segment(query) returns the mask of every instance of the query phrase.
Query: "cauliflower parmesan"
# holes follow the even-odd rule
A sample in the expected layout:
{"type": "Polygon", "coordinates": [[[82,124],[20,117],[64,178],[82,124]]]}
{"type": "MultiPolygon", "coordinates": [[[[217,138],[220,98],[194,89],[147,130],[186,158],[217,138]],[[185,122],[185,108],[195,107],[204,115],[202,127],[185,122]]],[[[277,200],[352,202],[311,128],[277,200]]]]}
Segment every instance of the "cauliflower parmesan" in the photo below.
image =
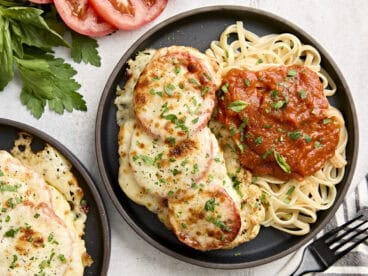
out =
{"type": "Polygon", "coordinates": [[[251,184],[249,178],[241,183],[234,181],[237,176],[245,179],[246,173],[242,170],[229,169],[227,163],[236,162],[214,135],[215,131],[208,126],[216,101],[215,93],[221,81],[218,66],[212,59],[192,47],[173,46],[156,50],[148,49],[139,53],[134,60],[128,60],[128,79],[123,89],[118,89],[115,103],[117,107],[117,121],[120,128],[118,140],[119,146],[119,184],[127,196],[136,203],[144,206],[152,212],[156,213],[168,229],[172,230],[180,241],[192,248],[203,251],[225,248],[232,248],[252,239],[257,235],[265,213],[262,205],[257,203],[261,194],[258,187],[251,184]]]}
{"type": "Polygon", "coordinates": [[[83,198],[83,193],[71,171],[71,165],[60,153],[48,144],[41,152],[33,153],[31,149],[32,137],[26,133],[19,133],[19,137],[10,153],[0,150],[0,275],[83,275],[84,268],[92,264],[92,260],[86,251],[85,244],[83,239],[87,208],[83,198]]]}

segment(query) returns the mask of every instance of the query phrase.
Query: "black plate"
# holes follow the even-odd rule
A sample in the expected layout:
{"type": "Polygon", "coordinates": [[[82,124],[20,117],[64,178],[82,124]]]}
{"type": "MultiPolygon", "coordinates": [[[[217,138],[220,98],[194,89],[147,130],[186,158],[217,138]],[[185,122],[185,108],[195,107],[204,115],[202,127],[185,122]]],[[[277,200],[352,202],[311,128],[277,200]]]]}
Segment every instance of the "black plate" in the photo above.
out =
{"type": "Polygon", "coordinates": [[[43,149],[45,144],[48,143],[59,151],[73,166],[72,171],[84,193],[84,197],[87,201],[89,206],[89,211],[86,224],[84,240],[85,239],[87,251],[94,261],[91,267],[86,268],[84,275],[107,275],[110,255],[110,232],[107,214],[99,192],[96,187],[90,175],[78,159],[68,150],[61,144],[46,134],[33,128],[33,127],[9,120],[0,118],[0,150],[5,150],[10,151],[14,145],[14,141],[18,138],[18,132],[23,131],[32,135],[33,139],[32,148],[35,152],[43,149]]]}
{"type": "Polygon", "coordinates": [[[344,197],[353,176],[358,148],[358,125],[354,107],[348,86],[336,65],[324,49],[311,37],[295,25],[275,15],[259,10],[237,6],[213,6],[194,10],[177,15],[161,23],[142,36],[125,54],[117,64],[106,84],[99,106],[96,124],[96,150],[100,171],[107,190],[117,209],[134,230],[148,242],[162,251],[181,260],[202,266],[217,268],[238,268],[249,267],[266,263],[286,255],[297,249],[311,239],[330,219],[336,211],[344,197]],[[288,32],[298,36],[303,43],[310,44],[318,49],[322,57],[322,65],[336,83],[339,91],[329,100],[332,104],[341,110],[346,121],[349,137],[347,148],[347,157],[348,163],[343,181],[337,187],[337,196],[336,201],[330,210],[318,212],[318,221],[311,226],[311,232],[304,237],[292,236],[272,228],[262,228],[258,236],[252,241],[244,244],[232,250],[219,250],[208,252],[200,252],[192,249],[179,242],[172,232],[168,231],[159,221],[156,216],[144,208],[135,204],[127,198],[118,185],[118,147],[117,142],[118,128],[115,118],[116,109],[113,103],[117,85],[123,87],[126,80],[126,61],[134,56],[137,52],[146,48],[156,48],[172,45],[182,45],[195,47],[203,51],[208,48],[211,41],[217,39],[227,25],[233,24],[238,20],[243,20],[245,27],[259,35],[288,32]]]}

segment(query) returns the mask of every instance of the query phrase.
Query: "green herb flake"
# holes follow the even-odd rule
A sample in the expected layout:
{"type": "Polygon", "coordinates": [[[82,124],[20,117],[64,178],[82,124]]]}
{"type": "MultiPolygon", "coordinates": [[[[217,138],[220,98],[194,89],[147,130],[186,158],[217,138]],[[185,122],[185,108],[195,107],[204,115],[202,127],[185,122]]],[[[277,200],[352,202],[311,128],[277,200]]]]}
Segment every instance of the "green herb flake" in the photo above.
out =
{"type": "Polygon", "coordinates": [[[4,176],[4,172],[0,170],[0,177],[3,176],[4,176]]]}
{"type": "Polygon", "coordinates": [[[174,94],[175,86],[172,84],[167,84],[164,88],[165,93],[170,96],[172,96],[174,94]]]}
{"type": "Polygon", "coordinates": [[[18,259],[17,255],[13,255],[13,259],[9,267],[10,269],[14,269],[16,267],[16,263],[18,259]]]}
{"type": "Polygon", "coordinates": [[[291,186],[288,190],[286,194],[289,196],[291,196],[295,189],[295,188],[294,184],[293,186],[291,186]]]}
{"type": "Polygon", "coordinates": [[[330,123],[331,122],[331,118],[327,118],[323,120],[323,124],[325,124],[325,125],[330,123]]]}
{"type": "Polygon", "coordinates": [[[167,137],[166,139],[166,143],[167,142],[172,146],[174,146],[176,143],[176,139],[175,138],[170,136],[171,137],[167,137]]]}
{"type": "Polygon", "coordinates": [[[192,172],[192,174],[195,174],[199,172],[199,168],[198,164],[194,164],[192,172]]]}
{"type": "Polygon", "coordinates": [[[305,90],[299,90],[298,93],[301,99],[305,99],[307,97],[306,92],[305,90]]]}
{"type": "Polygon", "coordinates": [[[200,86],[200,84],[195,78],[191,78],[187,81],[189,81],[189,83],[199,86],[200,86]]]}
{"type": "Polygon", "coordinates": [[[267,159],[267,157],[273,153],[273,149],[269,149],[263,153],[262,158],[263,159],[267,159]]]}
{"type": "Polygon", "coordinates": [[[199,119],[199,117],[196,118],[191,121],[192,124],[194,124],[198,123],[199,119]]]}
{"type": "Polygon", "coordinates": [[[277,98],[278,94],[279,91],[277,90],[271,90],[270,93],[271,98],[275,100],[277,98]]]}
{"type": "Polygon", "coordinates": [[[323,146],[322,145],[319,141],[318,142],[317,140],[314,144],[314,148],[317,149],[323,146]]]}
{"type": "Polygon", "coordinates": [[[289,164],[287,163],[285,159],[280,153],[275,150],[274,151],[274,157],[277,163],[281,169],[285,172],[290,174],[291,173],[291,169],[289,164]]]}
{"type": "Polygon", "coordinates": [[[255,138],[254,141],[254,142],[257,146],[262,144],[263,142],[263,137],[261,136],[259,136],[255,138]]]}
{"type": "Polygon", "coordinates": [[[185,223],[181,223],[181,225],[183,229],[187,229],[187,225],[185,223]]]}
{"type": "Polygon", "coordinates": [[[285,101],[280,100],[275,103],[271,103],[271,107],[277,110],[281,109],[286,103],[285,101]]]}
{"type": "Polygon", "coordinates": [[[34,215],[34,219],[35,217],[36,219],[40,217],[40,215],[41,214],[37,213],[34,215]]]}
{"type": "Polygon", "coordinates": [[[238,101],[235,101],[229,104],[228,109],[229,109],[235,112],[239,112],[246,108],[248,104],[247,102],[240,100],[236,100],[238,101]]]}
{"type": "Polygon", "coordinates": [[[295,131],[293,132],[288,132],[288,136],[293,140],[298,140],[302,135],[300,131],[295,131]]]}
{"type": "Polygon", "coordinates": [[[173,196],[174,195],[174,191],[170,190],[168,193],[168,196],[173,196]]]}
{"type": "Polygon", "coordinates": [[[249,79],[246,78],[244,81],[245,86],[250,87],[251,84],[249,79]]]}
{"type": "Polygon", "coordinates": [[[227,81],[225,84],[221,86],[221,91],[225,93],[228,93],[229,84],[227,81]]]}
{"type": "Polygon", "coordinates": [[[201,89],[201,96],[203,97],[210,91],[210,87],[208,86],[202,86],[201,89]]]}
{"type": "Polygon", "coordinates": [[[11,219],[11,218],[8,214],[5,219],[5,222],[9,222],[11,219]]]}
{"type": "Polygon", "coordinates": [[[178,75],[179,74],[181,70],[179,66],[175,66],[175,69],[174,70],[176,75],[178,75]]]}
{"type": "Polygon", "coordinates": [[[312,141],[312,137],[305,133],[304,132],[303,137],[306,143],[307,141],[308,143],[312,141]]]}
{"type": "Polygon", "coordinates": [[[262,59],[258,59],[256,64],[260,64],[264,62],[263,61],[262,59]]]}
{"type": "Polygon", "coordinates": [[[232,228],[226,225],[225,222],[222,221],[215,218],[211,216],[210,217],[206,217],[206,219],[209,223],[210,222],[220,229],[225,232],[231,232],[232,230],[232,228]]]}
{"type": "Polygon", "coordinates": [[[217,203],[216,203],[215,198],[210,198],[212,199],[207,200],[205,204],[205,207],[204,207],[206,211],[209,211],[214,212],[216,204],[217,205],[219,204],[217,203]]]}
{"type": "Polygon", "coordinates": [[[291,70],[288,70],[287,76],[289,77],[293,77],[297,75],[297,71],[293,69],[289,69],[291,70]]]}
{"type": "Polygon", "coordinates": [[[59,254],[58,257],[58,258],[62,263],[66,263],[66,259],[64,255],[63,254],[59,254]]]}

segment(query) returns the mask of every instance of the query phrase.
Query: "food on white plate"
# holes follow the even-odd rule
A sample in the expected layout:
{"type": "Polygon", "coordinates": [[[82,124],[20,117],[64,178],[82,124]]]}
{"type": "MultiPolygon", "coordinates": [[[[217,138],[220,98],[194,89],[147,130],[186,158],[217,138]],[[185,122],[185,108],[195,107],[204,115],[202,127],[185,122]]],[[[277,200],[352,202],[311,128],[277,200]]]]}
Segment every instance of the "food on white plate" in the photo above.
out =
{"type": "Polygon", "coordinates": [[[128,79],[123,89],[118,89],[116,101],[118,125],[130,142],[119,139],[120,170],[119,182],[124,191],[129,184],[137,191],[126,195],[136,202],[159,214],[160,218],[176,235],[181,242],[198,250],[231,249],[256,237],[262,225],[271,226],[294,235],[303,235],[309,232],[310,224],[317,220],[317,211],[329,208],[334,202],[336,191],[335,185],[341,181],[344,172],[347,135],[342,114],[335,108],[330,106],[326,97],[335,93],[336,87],[325,71],[321,70],[319,53],[311,46],[303,44],[292,34],[271,35],[260,37],[244,29],[241,21],[222,32],[220,41],[213,41],[205,56],[192,47],[174,46],[157,49],[147,49],[128,62],[128,79]],[[128,173],[129,182],[124,176],[123,168],[128,173]]]}
{"type": "Polygon", "coordinates": [[[86,251],[85,244],[83,239],[86,216],[88,208],[82,199],[83,193],[71,171],[71,167],[68,161],[57,151],[50,146],[37,153],[30,151],[31,136],[25,133],[20,133],[11,154],[5,151],[0,151],[0,264],[0,275],[33,275],[39,273],[48,275],[52,274],[59,275],[83,275],[84,268],[92,264],[92,260],[86,251]]]}
{"type": "Polygon", "coordinates": [[[163,11],[167,4],[168,0],[131,0],[127,1],[117,0],[89,0],[89,3],[93,6],[96,11],[105,21],[118,28],[122,30],[131,30],[136,29],[150,22],[158,16],[163,11]]]}
{"type": "Polygon", "coordinates": [[[104,36],[111,33],[116,30],[116,27],[104,21],[94,9],[90,5],[89,0],[54,0],[54,4],[60,16],[63,20],[66,25],[71,29],[81,34],[94,37],[104,36]]]}

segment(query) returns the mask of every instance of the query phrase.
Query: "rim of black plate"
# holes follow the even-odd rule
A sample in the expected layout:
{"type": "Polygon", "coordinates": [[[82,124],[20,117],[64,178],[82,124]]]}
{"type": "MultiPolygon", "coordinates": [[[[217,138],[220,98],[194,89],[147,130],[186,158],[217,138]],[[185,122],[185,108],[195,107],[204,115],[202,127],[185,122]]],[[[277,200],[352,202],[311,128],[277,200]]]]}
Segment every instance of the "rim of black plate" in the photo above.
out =
{"type": "Polygon", "coordinates": [[[47,134],[29,125],[8,119],[0,118],[0,125],[3,125],[16,128],[22,131],[24,131],[40,139],[49,144],[55,148],[72,164],[73,168],[77,170],[81,176],[85,181],[95,201],[98,212],[100,216],[102,229],[103,233],[103,258],[102,262],[101,275],[107,275],[110,260],[111,248],[111,234],[109,220],[105,205],[103,202],[100,192],[96,186],[94,181],[87,170],[78,158],[63,145],[58,141],[47,134]]]}
{"type": "Polygon", "coordinates": [[[305,244],[321,230],[333,216],[342,202],[349,187],[353,177],[356,165],[359,143],[357,115],[350,90],[344,77],[334,61],[325,49],[310,35],[293,23],[279,16],[269,12],[255,8],[233,5],[217,5],[215,6],[208,6],[183,12],[167,19],[153,27],[140,37],[125,53],[121,58],[113,70],[105,86],[100,100],[96,119],[95,140],[96,153],[100,173],[102,177],[105,187],[117,210],[134,231],[150,244],[162,252],[168,255],[185,262],[204,267],[222,269],[236,269],[247,268],[265,264],[283,257],[291,253],[305,244]],[[101,133],[103,110],[112,85],[119,73],[121,69],[134,52],[138,46],[156,32],[170,24],[185,18],[203,13],[217,11],[240,11],[249,12],[283,24],[300,33],[315,46],[322,55],[327,59],[334,69],[342,84],[348,98],[354,124],[354,139],[353,143],[354,147],[353,158],[350,172],[346,180],[346,185],[341,189],[339,198],[329,210],[329,212],[319,226],[314,229],[301,239],[298,243],[284,251],[266,258],[254,261],[239,263],[216,263],[198,260],[184,256],[162,245],[147,234],[137,225],[121,205],[113,190],[106,172],[106,168],[103,159],[103,155],[101,147],[101,133]]]}

